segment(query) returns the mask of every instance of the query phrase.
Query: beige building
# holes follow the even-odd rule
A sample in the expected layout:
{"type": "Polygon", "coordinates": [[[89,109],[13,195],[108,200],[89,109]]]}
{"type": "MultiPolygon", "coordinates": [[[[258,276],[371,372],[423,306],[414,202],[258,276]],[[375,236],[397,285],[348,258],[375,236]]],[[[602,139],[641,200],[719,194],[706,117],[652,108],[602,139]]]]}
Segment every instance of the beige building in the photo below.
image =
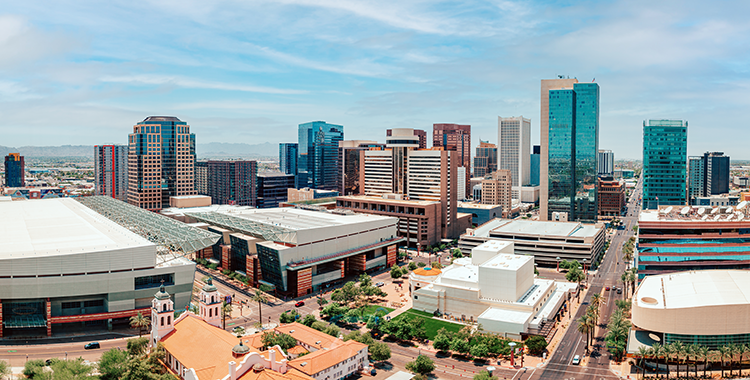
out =
{"type": "Polygon", "coordinates": [[[512,175],[510,170],[498,170],[491,174],[481,182],[481,203],[487,205],[501,205],[503,210],[503,217],[506,217],[512,208],[512,175]]]}
{"type": "Polygon", "coordinates": [[[548,220],[548,207],[549,185],[548,176],[549,154],[549,91],[559,89],[572,89],[574,84],[579,82],[577,79],[561,78],[559,79],[541,80],[541,98],[540,127],[540,178],[540,209],[539,214],[540,220],[548,220]]]}

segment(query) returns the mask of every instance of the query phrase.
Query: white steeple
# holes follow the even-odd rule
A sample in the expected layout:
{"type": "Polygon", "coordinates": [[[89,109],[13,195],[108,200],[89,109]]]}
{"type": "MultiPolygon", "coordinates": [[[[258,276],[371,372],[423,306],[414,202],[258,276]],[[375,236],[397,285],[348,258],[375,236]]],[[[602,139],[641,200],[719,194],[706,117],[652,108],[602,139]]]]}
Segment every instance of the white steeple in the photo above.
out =
{"type": "Polygon", "coordinates": [[[203,318],[208,323],[219,328],[221,325],[221,315],[222,295],[212,283],[210,276],[199,294],[199,316],[203,318]]]}
{"type": "Polygon", "coordinates": [[[174,330],[174,304],[170,296],[166,291],[162,281],[159,292],[156,293],[152,301],[151,322],[152,329],[151,332],[151,342],[154,347],[167,334],[174,330]]]}

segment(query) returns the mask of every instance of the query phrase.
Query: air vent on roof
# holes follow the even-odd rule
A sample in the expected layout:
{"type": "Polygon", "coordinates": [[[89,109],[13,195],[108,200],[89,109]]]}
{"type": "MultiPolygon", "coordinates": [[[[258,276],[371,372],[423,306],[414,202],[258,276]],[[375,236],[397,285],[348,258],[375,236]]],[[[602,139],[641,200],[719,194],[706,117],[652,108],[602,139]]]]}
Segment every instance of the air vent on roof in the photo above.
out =
{"type": "Polygon", "coordinates": [[[296,331],[294,330],[290,330],[290,333],[294,333],[296,331]]]}
{"type": "Polygon", "coordinates": [[[307,365],[307,362],[302,362],[304,363],[301,363],[302,368],[303,367],[307,365]]]}
{"type": "Polygon", "coordinates": [[[316,341],[316,344],[321,344],[321,341],[316,341]]]}

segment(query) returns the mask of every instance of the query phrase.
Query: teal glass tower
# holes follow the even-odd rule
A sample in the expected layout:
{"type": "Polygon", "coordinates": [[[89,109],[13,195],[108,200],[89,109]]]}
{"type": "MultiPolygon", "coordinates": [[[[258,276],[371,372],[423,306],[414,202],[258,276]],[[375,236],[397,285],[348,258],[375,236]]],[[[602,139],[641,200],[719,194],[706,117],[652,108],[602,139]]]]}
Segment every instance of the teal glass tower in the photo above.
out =
{"type": "Polygon", "coordinates": [[[686,195],[687,135],[687,122],[680,120],[648,120],[643,123],[643,177],[644,183],[642,205],[643,209],[656,209],[661,205],[685,205],[687,200],[686,195]]]}
{"type": "Polygon", "coordinates": [[[575,83],[572,89],[549,90],[549,114],[548,209],[548,220],[554,220],[552,213],[567,213],[567,220],[588,221],[596,221],[598,212],[596,187],[599,131],[599,87],[597,83],[575,83]]]}
{"type": "Polygon", "coordinates": [[[315,121],[299,125],[298,136],[298,161],[297,165],[298,173],[297,184],[299,188],[307,187],[313,189],[337,190],[337,178],[339,158],[338,151],[339,142],[344,138],[343,126],[327,123],[323,121],[315,121]]]}

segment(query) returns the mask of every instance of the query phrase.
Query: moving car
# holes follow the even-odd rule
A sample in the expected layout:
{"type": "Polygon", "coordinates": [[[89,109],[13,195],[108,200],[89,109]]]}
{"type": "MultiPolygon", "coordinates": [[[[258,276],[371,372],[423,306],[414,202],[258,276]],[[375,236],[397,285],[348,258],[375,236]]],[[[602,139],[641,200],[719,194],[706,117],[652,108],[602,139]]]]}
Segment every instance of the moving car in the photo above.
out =
{"type": "Polygon", "coordinates": [[[580,356],[576,354],[572,360],[571,364],[574,365],[579,365],[580,363],[580,356]]]}
{"type": "Polygon", "coordinates": [[[91,343],[87,343],[84,347],[84,349],[99,349],[100,347],[100,346],[99,342],[89,342],[91,343]]]}
{"type": "Polygon", "coordinates": [[[383,287],[385,285],[384,282],[377,282],[375,285],[378,287],[383,287]]]}
{"type": "Polygon", "coordinates": [[[295,307],[300,307],[305,305],[304,301],[298,301],[295,305],[295,307]]]}
{"type": "Polygon", "coordinates": [[[610,289],[609,285],[608,287],[607,285],[605,288],[605,291],[609,291],[610,289]]]}

